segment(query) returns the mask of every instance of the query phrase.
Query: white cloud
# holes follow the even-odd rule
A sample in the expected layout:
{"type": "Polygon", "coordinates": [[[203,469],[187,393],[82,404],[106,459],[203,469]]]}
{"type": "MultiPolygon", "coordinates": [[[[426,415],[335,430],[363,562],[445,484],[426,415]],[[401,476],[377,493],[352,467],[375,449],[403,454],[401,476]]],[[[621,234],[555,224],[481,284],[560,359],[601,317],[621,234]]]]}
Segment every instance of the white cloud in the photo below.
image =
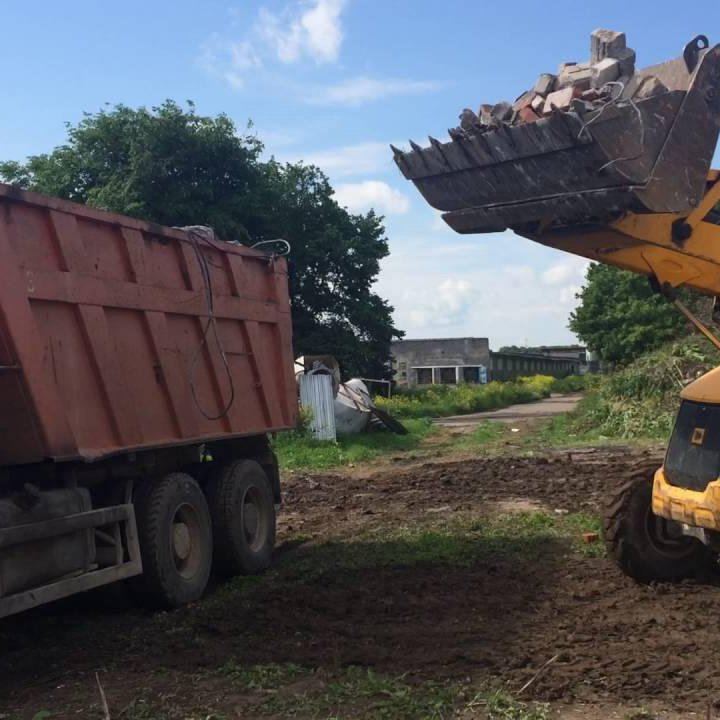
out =
{"type": "Polygon", "coordinates": [[[386,182],[372,180],[361,182],[340,184],[336,186],[334,196],[339,205],[345,207],[351,212],[361,212],[373,209],[384,215],[396,215],[408,213],[410,206],[410,201],[404,194],[391,187],[386,182]]]}
{"type": "Polygon", "coordinates": [[[437,89],[439,85],[433,82],[402,79],[380,79],[361,76],[348,79],[336,84],[321,88],[307,94],[306,100],[312,104],[327,105],[339,105],[355,107],[392,96],[423,94],[437,89]]]}
{"type": "Polygon", "coordinates": [[[488,337],[493,348],[515,344],[558,344],[576,341],[567,327],[569,313],[577,306],[576,294],[586,262],[583,258],[568,258],[557,251],[538,245],[509,233],[467,237],[460,236],[441,238],[429,227],[432,221],[429,217],[427,232],[402,237],[392,232],[392,225],[400,221],[390,218],[388,225],[391,253],[383,263],[376,290],[395,307],[394,317],[397,327],[406,331],[409,338],[468,336],[488,337]],[[557,273],[548,271],[566,260],[576,269],[568,282],[548,285],[543,280],[544,276],[554,277],[557,273]]]}
{"type": "Polygon", "coordinates": [[[435,287],[426,289],[411,294],[412,307],[409,312],[410,328],[419,330],[429,327],[439,327],[455,325],[463,320],[472,302],[473,289],[471,284],[468,280],[455,278],[446,278],[435,287]]]}
{"type": "Polygon", "coordinates": [[[209,73],[223,78],[233,89],[241,89],[253,72],[278,62],[285,64],[292,64],[309,59],[319,64],[337,62],[343,40],[342,13],[346,0],[303,0],[287,6],[278,12],[272,12],[266,8],[259,8],[255,22],[251,23],[245,35],[239,39],[216,33],[204,44],[198,62],[209,73]]]}
{"type": "Polygon", "coordinates": [[[294,8],[286,7],[281,13],[274,13],[264,8],[260,8],[257,29],[258,35],[271,47],[280,61],[287,64],[294,63],[307,56],[319,63],[335,62],[338,58],[343,39],[341,16],[345,0],[312,0],[294,8]]]}
{"type": "Polygon", "coordinates": [[[365,142],[301,154],[293,153],[293,156],[288,158],[288,162],[302,162],[315,165],[334,178],[369,175],[395,170],[389,142],[365,142]]]}

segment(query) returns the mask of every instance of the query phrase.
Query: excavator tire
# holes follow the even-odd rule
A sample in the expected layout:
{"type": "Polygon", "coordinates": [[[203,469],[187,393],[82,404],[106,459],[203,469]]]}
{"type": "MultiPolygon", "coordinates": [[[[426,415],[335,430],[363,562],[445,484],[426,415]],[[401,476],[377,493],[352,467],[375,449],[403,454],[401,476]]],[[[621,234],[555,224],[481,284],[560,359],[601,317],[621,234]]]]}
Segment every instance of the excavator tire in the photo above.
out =
{"type": "Polygon", "coordinates": [[[682,535],[677,524],[654,515],[651,508],[653,478],[656,467],[647,466],[637,471],[609,497],[603,513],[603,523],[604,537],[609,555],[627,575],[641,583],[660,582],[672,582],[695,576],[703,569],[708,567],[711,555],[707,548],[697,539],[682,535]]]}

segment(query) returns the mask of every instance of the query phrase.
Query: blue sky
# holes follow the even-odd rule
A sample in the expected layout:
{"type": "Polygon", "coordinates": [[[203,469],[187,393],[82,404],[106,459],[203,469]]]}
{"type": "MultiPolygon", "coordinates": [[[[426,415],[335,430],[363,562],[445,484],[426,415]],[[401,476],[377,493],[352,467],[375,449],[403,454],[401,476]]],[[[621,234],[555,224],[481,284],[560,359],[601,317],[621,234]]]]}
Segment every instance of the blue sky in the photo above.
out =
{"type": "Polygon", "coordinates": [[[385,215],[391,254],[384,263],[377,290],[396,307],[395,319],[408,337],[489,336],[492,346],[567,342],[573,339],[565,325],[584,272],[584,262],[511,235],[460,236],[450,232],[394,167],[388,143],[423,142],[429,133],[442,139],[462,108],[517,97],[542,72],[555,70],[560,61],[587,59],[590,31],[599,26],[625,31],[642,67],[680,54],[685,42],[701,32],[720,42],[720,2],[697,0],[687,7],[670,0],[579,2],[381,0],[147,1],[36,0],[32,3],[3,3],[3,111],[0,115],[0,159],[16,159],[47,150],[64,141],[64,121],[76,122],[84,111],[94,111],[106,104],[154,105],[166,98],[195,101],[201,114],[228,113],[241,128],[251,118],[269,153],[281,159],[316,162],[329,174],[341,203],[358,212],[372,206],[385,215]]]}

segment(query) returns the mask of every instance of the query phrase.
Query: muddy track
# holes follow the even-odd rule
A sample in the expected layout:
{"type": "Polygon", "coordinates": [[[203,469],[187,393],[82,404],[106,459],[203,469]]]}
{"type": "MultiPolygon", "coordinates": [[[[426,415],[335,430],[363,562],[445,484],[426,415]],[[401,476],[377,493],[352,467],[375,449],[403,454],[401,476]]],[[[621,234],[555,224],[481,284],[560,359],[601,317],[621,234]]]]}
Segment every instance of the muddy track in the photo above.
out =
{"type": "MultiPolygon", "coordinates": [[[[160,617],[130,612],[92,611],[89,616],[76,606],[55,607],[0,623],[0,706],[28,712],[49,706],[65,708],[69,718],[94,701],[93,671],[101,669],[116,702],[129,700],[140,689],[197,703],[209,692],[216,701],[223,691],[200,676],[234,657],[248,663],[293,662],[310,667],[333,668],[356,664],[417,679],[501,680],[514,690],[520,688],[547,660],[555,659],[525,693],[525,697],[572,702],[639,702],[654,700],[668,707],[691,707],[702,710],[720,698],[720,665],[715,661],[720,634],[715,618],[720,601],[720,590],[715,583],[646,587],[626,579],[608,560],[580,557],[559,540],[547,539],[532,557],[510,553],[496,559],[483,556],[468,567],[417,566],[327,571],[280,586],[261,584],[229,603],[218,602],[223,590],[196,606],[160,617]]],[[[517,501],[561,509],[594,511],[609,485],[618,481],[649,456],[620,450],[519,459],[505,458],[417,466],[359,479],[336,473],[294,475],[287,481],[281,539],[301,532],[315,539],[301,550],[304,563],[322,550],[320,540],[348,542],[389,523],[415,524],[430,516],[451,517],[517,501]]],[[[293,564],[292,552],[279,562],[293,564]]]]}

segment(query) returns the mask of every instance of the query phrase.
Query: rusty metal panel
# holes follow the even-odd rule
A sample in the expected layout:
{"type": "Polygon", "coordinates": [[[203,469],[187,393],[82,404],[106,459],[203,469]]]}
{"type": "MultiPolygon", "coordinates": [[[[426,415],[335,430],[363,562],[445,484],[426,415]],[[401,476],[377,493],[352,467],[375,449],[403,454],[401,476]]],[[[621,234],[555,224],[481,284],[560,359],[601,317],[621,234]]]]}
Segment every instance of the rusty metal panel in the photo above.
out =
{"type": "Polygon", "coordinates": [[[332,379],[329,375],[319,374],[305,374],[299,376],[300,401],[303,407],[311,411],[310,429],[315,440],[336,441],[336,430],[332,379]]]}
{"type": "Polygon", "coordinates": [[[286,262],[242,246],[200,238],[195,235],[0,185],[0,427],[5,441],[0,445],[0,465],[75,458],[93,460],[123,451],[275,431],[295,426],[297,401],[292,366],[291,326],[286,262]]]}

